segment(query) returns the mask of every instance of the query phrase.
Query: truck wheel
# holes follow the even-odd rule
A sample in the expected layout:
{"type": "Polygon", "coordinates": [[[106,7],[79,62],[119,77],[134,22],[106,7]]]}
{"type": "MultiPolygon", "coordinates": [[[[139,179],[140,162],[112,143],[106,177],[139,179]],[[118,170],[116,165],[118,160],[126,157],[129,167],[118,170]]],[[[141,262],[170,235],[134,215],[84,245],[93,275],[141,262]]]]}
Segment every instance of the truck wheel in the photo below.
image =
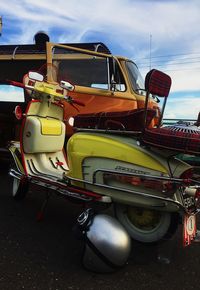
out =
{"type": "Polygon", "coordinates": [[[149,244],[163,241],[169,239],[175,232],[178,226],[179,218],[178,214],[159,211],[142,208],[125,205],[117,204],[115,208],[116,217],[126,229],[131,237],[133,239],[140,242],[149,244]]]}
{"type": "Polygon", "coordinates": [[[28,183],[26,179],[20,179],[13,177],[12,190],[12,195],[15,200],[19,201],[25,198],[26,195],[28,191],[28,183]]]}

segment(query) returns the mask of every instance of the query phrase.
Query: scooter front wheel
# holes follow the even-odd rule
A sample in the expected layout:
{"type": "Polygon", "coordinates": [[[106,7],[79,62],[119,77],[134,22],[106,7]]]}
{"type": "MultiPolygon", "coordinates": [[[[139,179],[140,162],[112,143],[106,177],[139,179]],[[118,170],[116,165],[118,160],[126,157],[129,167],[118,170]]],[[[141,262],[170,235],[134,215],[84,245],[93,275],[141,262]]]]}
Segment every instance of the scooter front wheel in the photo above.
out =
{"type": "Polygon", "coordinates": [[[19,201],[25,198],[26,195],[28,191],[28,182],[24,179],[20,179],[13,177],[12,190],[12,195],[15,200],[19,201]]]}
{"type": "Polygon", "coordinates": [[[177,228],[179,220],[177,214],[159,211],[125,205],[117,204],[115,208],[116,217],[121,223],[125,227],[132,239],[144,243],[154,243],[169,239],[175,232],[177,228]]]}

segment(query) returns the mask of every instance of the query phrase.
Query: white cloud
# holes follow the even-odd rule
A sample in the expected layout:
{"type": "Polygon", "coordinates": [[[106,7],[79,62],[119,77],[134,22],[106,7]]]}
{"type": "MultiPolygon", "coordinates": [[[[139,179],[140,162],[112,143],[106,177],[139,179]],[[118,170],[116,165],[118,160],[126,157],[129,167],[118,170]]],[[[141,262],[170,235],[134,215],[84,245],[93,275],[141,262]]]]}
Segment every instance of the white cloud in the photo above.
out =
{"type": "Polygon", "coordinates": [[[174,118],[197,119],[198,114],[200,111],[200,94],[199,97],[195,97],[191,95],[186,95],[183,97],[177,98],[173,98],[173,96],[169,97],[168,100],[165,111],[164,118],[170,118],[172,119],[174,118]]]}
{"type": "MultiPolygon", "coordinates": [[[[90,41],[90,35],[93,35],[92,41],[102,41],[101,37],[118,54],[124,54],[139,63],[140,58],[149,57],[150,49],[149,36],[152,35],[152,41],[151,52],[152,56],[180,54],[185,53],[189,54],[192,53],[200,52],[200,27],[199,23],[200,7],[200,1],[196,0],[185,1],[139,0],[84,0],[80,1],[76,0],[58,0],[54,1],[44,0],[37,1],[33,0],[9,0],[11,1],[0,0],[1,14],[3,17],[3,34],[0,40],[5,43],[32,43],[34,34],[39,30],[43,30],[50,34],[50,39],[54,42],[79,42],[90,41]],[[4,35],[6,31],[14,29],[17,25],[18,30],[13,34],[4,35]],[[16,23],[12,22],[14,18],[16,23]]],[[[177,64],[177,58],[169,58],[161,69],[167,73],[172,77],[172,92],[196,91],[200,91],[200,70],[196,69],[198,64],[177,64]]],[[[187,109],[188,104],[186,99],[180,103],[175,101],[169,104],[172,108],[168,114],[179,116],[181,111],[186,115],[191,115],[187,109]]],[[[199,110],[199,99],[190,96],[190,106],[195,107],[193,111],[199,110]]],[[[179,55],[178,59],[181,63],[183,59],[179,55]]],[[[142,71],[144,76],[147,69],[142,71]]]]}
{"type": "MultiPolygon", "coordinates": [[[[199,55],[193,56],[192,54],[188,56],[183,57],[178,55],[176,59],[174,56],[174,60],[170,61],[167,62],[161,65],[159,64],[163,62],[161,58],[159,63],[158,61],[158,66],[156,63],[151,67],[161,70],[167,74],[172,78],[172,81],[171,92],[200,91],[200,52],[199,55]]],[[[143,75],[144,77],[148,71],[147,67],[146,68],[141,70],[143,75]]]]}
{"type": "MultiPolygon", "coordinates": [[[[8,2],[0,0],[1,15],[8,15],[16,18],[23,23],[26,21],[27,25],[26,27],[27,31],[32,31],[31,23],[35,25],[49,30],[54,27],[59,27],[62,31],[70,29],[73,34],[75,39],[77,39],[77,33],[81,37],[85,31],[93,30],[111,34],[114,41],[123,41],[124,46],[132,46],[132,50],[129,55],[135,54],[134,47],[139,53],[140,42],[146,43],[148,52],[148,39],[149,33],[152,33],[154,41],[154,48],[155,50],[161,46],[165,46],[170,47],[170,44],[180,40],[195,39],[193,37],[199,29],[198,25],[199,19],[200,3],[197,1],[144,1],[112,0],[93,1],[85,0],[81,1],[69,0],[68,1],[62,0],[53,1],[43,0],[38,1],[32,0],[11,0],[8,2]]],[[[186,45],[184,42],[179,45],[186,45]]]]}

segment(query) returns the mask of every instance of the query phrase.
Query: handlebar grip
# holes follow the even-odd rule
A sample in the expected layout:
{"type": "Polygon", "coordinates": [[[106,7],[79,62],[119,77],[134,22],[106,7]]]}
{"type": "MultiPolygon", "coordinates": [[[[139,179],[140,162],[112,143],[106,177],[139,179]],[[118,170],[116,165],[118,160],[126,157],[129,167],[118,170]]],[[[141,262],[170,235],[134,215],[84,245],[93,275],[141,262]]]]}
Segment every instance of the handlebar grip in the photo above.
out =
{"type": "Polygon", "coordinates": [[[25,88],[25,85],[22,83],[16,81],[8,80],[7,80],[9,84],[17,87],[25,88]]]}
{"type": "Polygon", "coordinates": [[[79,105],[80,106],[85,106],[85,104],[83,102],[76,100],[73,99],[72,103],[75,104],[79,105]]]}

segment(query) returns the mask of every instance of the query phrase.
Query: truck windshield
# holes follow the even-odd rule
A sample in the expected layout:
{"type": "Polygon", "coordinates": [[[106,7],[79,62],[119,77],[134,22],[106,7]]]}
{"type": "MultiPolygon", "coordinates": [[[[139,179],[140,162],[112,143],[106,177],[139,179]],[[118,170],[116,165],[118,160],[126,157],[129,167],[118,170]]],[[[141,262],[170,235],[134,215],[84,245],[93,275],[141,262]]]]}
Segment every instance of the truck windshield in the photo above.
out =
{"type": "Polygon", "coordinates": [[[103,89],[109,89],[109,80],[108,59],[105,57],[98,57],[88,54],[79,53],[68,50],[64,48],[55,47],[53,53],[53,66],[56,67],[57,73],[56,72],[57,77],[57,81],[66,80],[76,85],[103,89]]]}
{"type": "Polygon", "coordinates": [[[133,90],[137,92],[137,93],[144,94],[143,92],[145,88],[144,87],[144,81],[137,67],[134,62],[128,61],[127,60],[126,65],[128,71],[129,79],[130,79],[133,90]]]}
{"type": "MultiPolygon", "coordinates": [[[[73,51],[73,48],[69,48],[59,47],[55,46],[52,51],[52,61],[54,73],[53,71],[52,75],[53,79],[58,82],[62,80],[68,81],[73,84],[79,86],[83,86],[89,88],[94,88],[98,89],[111,90],[111,85],[113,73],[113,65],[111,57],[108,57],[104,55],[93,55],[88,52],[81,52],[73,51]]],[[[125,82],[123,76],[117,63],[115,65],[115,76],[114,74],[115,89],[118,91],[125,91],[126,89],[125,82]]]]}

